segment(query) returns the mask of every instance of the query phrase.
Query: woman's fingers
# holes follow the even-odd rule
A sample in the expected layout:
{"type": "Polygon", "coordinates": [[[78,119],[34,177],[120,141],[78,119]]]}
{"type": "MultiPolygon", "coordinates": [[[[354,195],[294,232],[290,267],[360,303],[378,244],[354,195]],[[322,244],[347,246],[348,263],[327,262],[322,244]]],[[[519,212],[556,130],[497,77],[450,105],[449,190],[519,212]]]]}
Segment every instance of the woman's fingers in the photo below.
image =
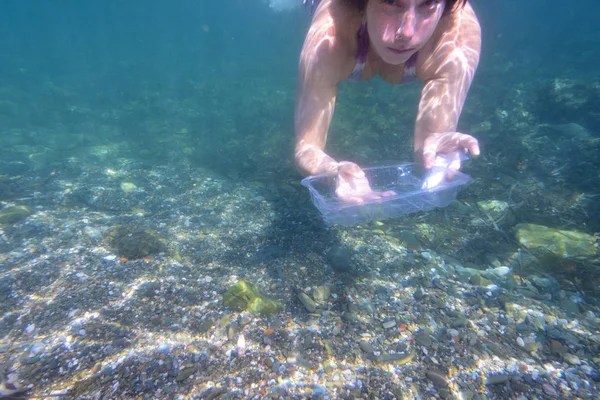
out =
{"type": "MultiPolygon", "coordinates": [[[[435,133],[426,138],[423,149],[423,159],[425,168],[428,169],[434,165],[437,154],[442,153],[447,154],[455,152],[463,152],[468,151],[472,156],[477,156],[481,153],[477,139],[470,135],[464,134],[457,132],[447,132],[445,133],[435,133]]],[[[450,168],[456,171],[460,168],[460,163],[453,165],[450,168]]]]}
{"type": "Polygon", "coordinates": [[[478,140],[472,136],[464,134],[461,134],[460,141],[460,146],[464,149],[468,149],[469,153],[474,156],[478,156],[480,154],[479,143],[478,145],[478,140]]]}

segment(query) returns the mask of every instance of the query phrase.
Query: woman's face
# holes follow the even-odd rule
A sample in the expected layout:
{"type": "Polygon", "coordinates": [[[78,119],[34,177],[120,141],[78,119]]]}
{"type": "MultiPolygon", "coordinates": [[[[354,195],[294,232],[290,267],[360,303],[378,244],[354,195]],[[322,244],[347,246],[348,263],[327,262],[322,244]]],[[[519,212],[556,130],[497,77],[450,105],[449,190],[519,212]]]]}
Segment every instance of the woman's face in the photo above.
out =
{"type": "Polygon", "coordinates": [[[431,37],[444,11],[445,0],[369,0],[366,7],[367,25],[371,44],[385,62],[396,65],[406,62],[410,56],[419,50],[431,37]]]}

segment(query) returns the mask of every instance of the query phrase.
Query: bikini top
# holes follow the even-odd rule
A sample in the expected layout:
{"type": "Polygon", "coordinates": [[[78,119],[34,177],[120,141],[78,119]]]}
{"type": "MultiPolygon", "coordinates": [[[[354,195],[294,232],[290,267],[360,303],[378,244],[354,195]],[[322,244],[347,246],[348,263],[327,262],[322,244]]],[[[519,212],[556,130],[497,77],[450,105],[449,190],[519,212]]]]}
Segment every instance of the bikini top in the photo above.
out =
{"type": "MultiPolygon", "coordinates": [[[[355,66],[351,74],[348,79],[351,80],[360,80],[366,63],[369,44],[369,39],[366,21],[363,17],[363,21],[357,35],[358,48],[356,58],[355,66]]],[[[417,53],[414,53],[405,63],[403,75],[399,84],[403,84],[411,82],[416,79],[416,69],[417,53]]]]}

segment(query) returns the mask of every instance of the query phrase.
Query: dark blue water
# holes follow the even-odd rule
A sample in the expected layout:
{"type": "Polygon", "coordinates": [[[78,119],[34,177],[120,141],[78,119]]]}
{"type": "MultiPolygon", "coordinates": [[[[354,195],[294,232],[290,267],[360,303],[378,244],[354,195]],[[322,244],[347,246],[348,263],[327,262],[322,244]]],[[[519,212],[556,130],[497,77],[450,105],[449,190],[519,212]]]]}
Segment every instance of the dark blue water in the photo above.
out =
{"type": "MultiPolygon", "coordinates": [[[[297,59],[310,16],[304,7],[278,12],[265,1],[226,1],[215,4],[196,1],[117,1],[95,2],[64,1],[58,4],[47,1],[7,1],[2,2],[0,17],[0,50],[3,57],[0,67],[0,82],[4,88],[0,116],[4,126],[12,128],[34,126],[48,129],[56,123],[67,129],[73,123],[100,123],[102,113],[128,108],[130,113],[118,113],[113,126],[127,136],[151,138],[168,132],[147,132],[156,116],[166,125],[184,125],[191,120],[198,129],[195,134],[221,136],[218,132],[228,130],[226,137],[263,134],[274,121],[282,128],[270,133],[291,135],[297,59]],[[87,109],[86,117],[74,115],[76,109],[87,109]],[[195,116],[182,115],[187,108],[195,116]]],[[[487,88],[483,98],[491,110],[496,108],[508,85],[535,84],[542,86],[541,79],[566,78],[578,79],[584,84],[594,77],[599,59],[598,47],[600,34],[591,17],[598,6],[592,2],[560,3],[549,1],[530,1],[525,4],[515,1],[473,2],[483,27],[483,47],[480,68],[472,92],[487,88]]],[[[369,106],[381,98],[402,96],[402,92],[375,85],[382,93],[363,100],[369,106]]],[[[415,99],[407,93],[406,112],[413,112],[415,99]]],[[[387,119],[393,111],[382,106],[378,111],[387,119]]]]}

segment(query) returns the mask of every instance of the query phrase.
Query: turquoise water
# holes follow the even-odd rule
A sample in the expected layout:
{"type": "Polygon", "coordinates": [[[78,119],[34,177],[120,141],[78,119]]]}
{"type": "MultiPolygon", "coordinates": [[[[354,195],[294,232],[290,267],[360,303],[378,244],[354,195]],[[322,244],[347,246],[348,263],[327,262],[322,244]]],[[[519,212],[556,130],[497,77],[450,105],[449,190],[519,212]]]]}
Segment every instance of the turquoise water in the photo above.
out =
{"type": "MultiPolygon", "coordinates": [[[[0,1],[0,376],[0,397],[11,393],[13,386],[37,396],[52,394],[66,398],[189,398],[344,397],[415,398],[467,391],[501,399],[529,391],[539,396],[583,397],[598,391],[598,370],[600,186],[600,32],[596,21],[600,6],[593,1],[472,1],[484,31],[481,58],[458,128],[479,138],[483,154],[464,163],[463,170],[475,179],[448,208],[348,228],[324,224],[294,168],[294,106],[298,57],[311,16],[301,0],[57,1],[0,1]],[[240,281],[251,283],[283,312],[259,315],[260,300],[242,310],[228,308],[227,290],[240,281]],[[492,376],[500,384],[483,385],[492,376]]],[[[341,83],[327,148],[333,156],[366,165],[412,158],[412,134],[421,82],[397,88],[377,80],[341,83]]]]}

